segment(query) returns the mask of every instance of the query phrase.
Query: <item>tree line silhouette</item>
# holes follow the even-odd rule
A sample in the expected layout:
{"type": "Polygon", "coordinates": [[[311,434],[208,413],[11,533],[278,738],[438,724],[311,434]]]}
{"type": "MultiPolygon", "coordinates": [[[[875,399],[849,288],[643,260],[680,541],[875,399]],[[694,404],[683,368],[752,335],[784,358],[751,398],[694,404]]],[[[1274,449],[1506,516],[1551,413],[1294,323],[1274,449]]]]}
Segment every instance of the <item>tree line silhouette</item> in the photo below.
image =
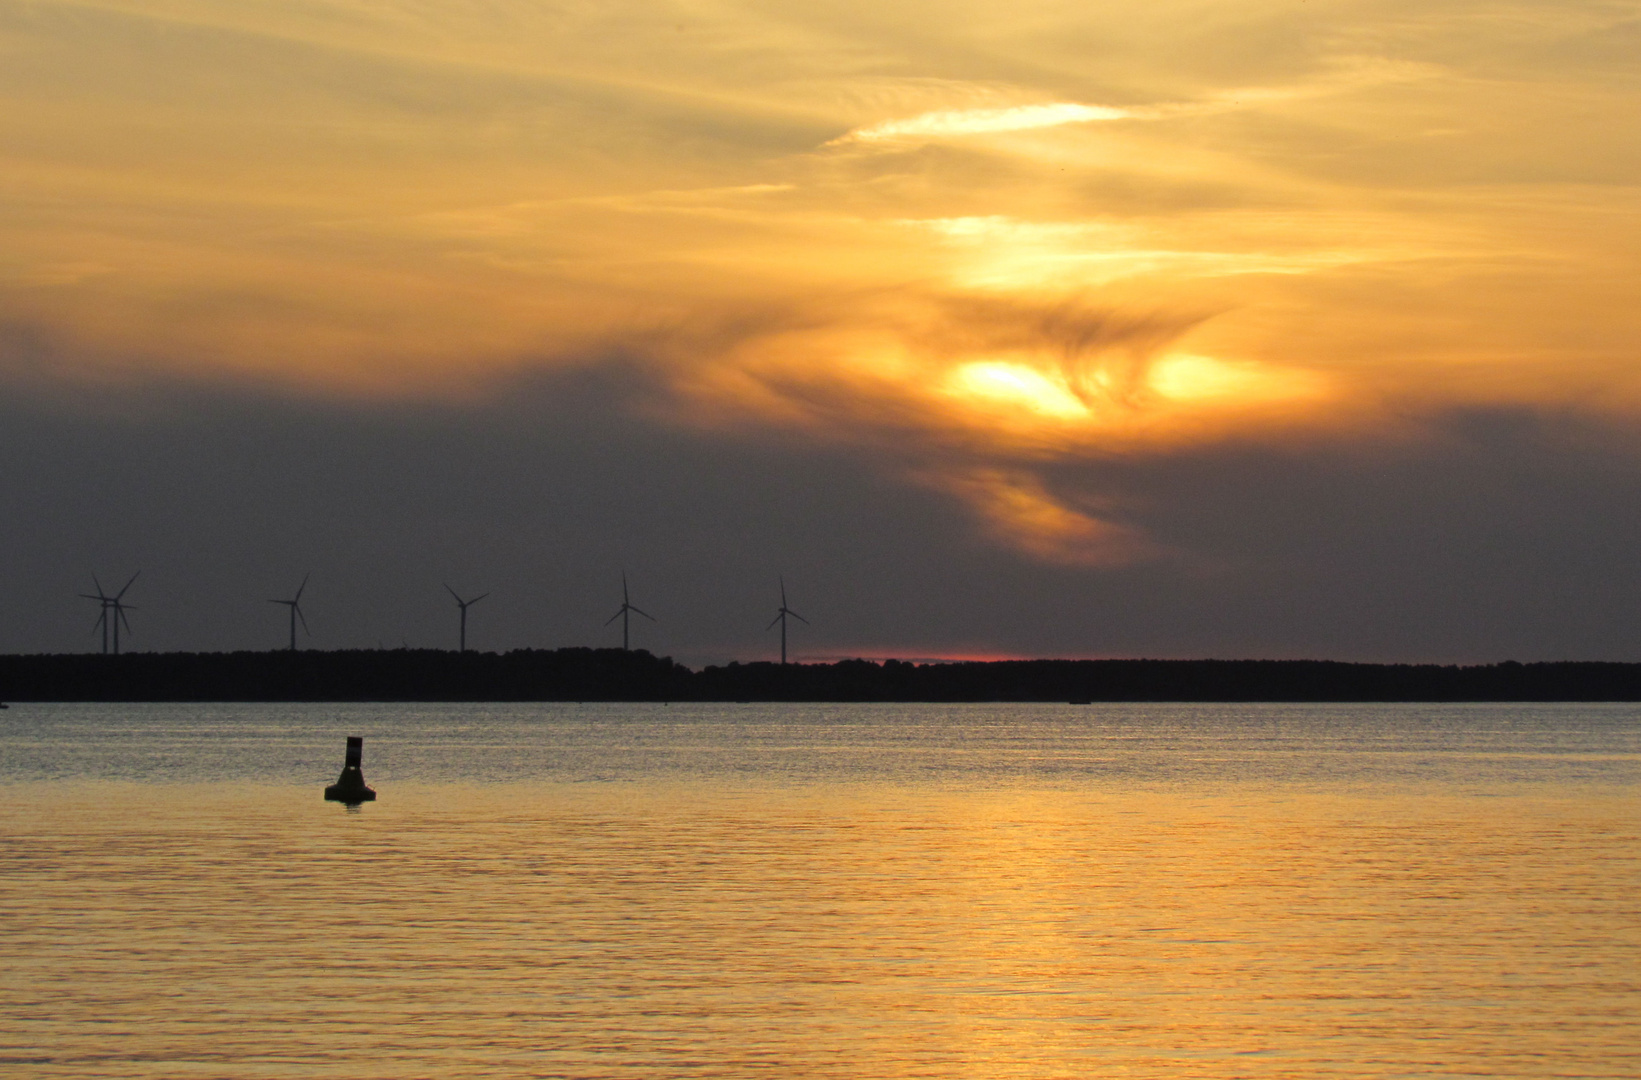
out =
{"type": "Polygon", "coordinates": [[[1032,660],[920,663],[850,660],[827,664],[733,663],[696,670],[641,650],[567,648],[489,653],[418,649],[273,652],[0,655],[0,701],[835,701],[933,702],[1258,701],[1641,701],[1641,664],[1596,662],[1505,663],[1468,666],[1253,660],[1032,660]]]}

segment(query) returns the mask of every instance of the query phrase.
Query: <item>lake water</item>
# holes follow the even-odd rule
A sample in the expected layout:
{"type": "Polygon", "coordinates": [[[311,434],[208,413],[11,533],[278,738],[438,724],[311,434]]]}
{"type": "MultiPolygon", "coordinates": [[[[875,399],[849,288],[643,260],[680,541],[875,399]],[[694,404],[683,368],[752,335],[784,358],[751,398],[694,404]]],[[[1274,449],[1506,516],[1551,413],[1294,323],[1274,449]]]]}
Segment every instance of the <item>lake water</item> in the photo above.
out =
{"type": "Polygon", "coordinates": [[[1641,709],[1635,706],[121,705],[17,705],[0,716],[0,1075],[37,1077],[850,1077],[1636,1077],[1641,1072],[1641,709]],[[381,798],[356,810],[321,801],[350,734],[365,735],[364,773],[381,798]]]}

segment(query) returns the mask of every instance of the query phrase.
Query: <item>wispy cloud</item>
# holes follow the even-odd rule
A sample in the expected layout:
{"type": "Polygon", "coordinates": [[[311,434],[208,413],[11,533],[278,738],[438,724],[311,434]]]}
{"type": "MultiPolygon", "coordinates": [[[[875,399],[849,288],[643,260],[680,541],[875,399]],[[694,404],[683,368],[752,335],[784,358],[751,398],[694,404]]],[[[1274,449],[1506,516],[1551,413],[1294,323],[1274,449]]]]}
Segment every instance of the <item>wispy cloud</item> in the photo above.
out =
{"type": "Polygon", "coordinates": [[[1006,544],[1019,546],[1046,561],[1074,565],[1097,566],[1124,565],[1156,555],[1156,548],[1142,533],[1074,505],[1048,491],[1039,477],[1029,472],[984,468],[968,472],[933,477],[933,482],[954,492],[977,511],[986,528],[1006,544]]]}
{"type": "Polygon", "coordinates": [[[1052,127],[1069,124],[1128,119],[1134,115],[1128,110],[1114,107],[1066,102],[1053,102],[997,108],[982,108],[932,111],[908,118],[885,121],[853,130],[827,145],[841,145],[853,142],[877,142],[912,137],[949,137],[1000,133],[1052,127]]]}

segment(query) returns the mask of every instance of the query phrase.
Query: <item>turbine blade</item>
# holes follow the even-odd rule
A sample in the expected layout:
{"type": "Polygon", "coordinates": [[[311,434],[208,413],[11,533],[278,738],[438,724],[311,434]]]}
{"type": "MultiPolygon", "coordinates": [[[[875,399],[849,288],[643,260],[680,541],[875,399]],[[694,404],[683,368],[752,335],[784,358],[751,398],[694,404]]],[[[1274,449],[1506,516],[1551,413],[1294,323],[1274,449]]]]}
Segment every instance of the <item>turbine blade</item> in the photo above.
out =
{"type": "Polygon", "coordinates": [[[618,610],[610,619],[608,619],[604,625],[608,625],[624,614],[626,608],[618,610]]]}
{"type": "Polygon", "coordinates": [[[766,627],[766,631],[775,627],[781,621],[784,616],[784,611],[782,614],[778,614],[774,620],[766,627]]]}
{"type": "Polygon", "coordinates": [[[450,594],[455,599],[459,606],[464,604],[459,595],[446,583],[443,585],[450,594]]]}
{"type": "Polygon", "coordinates": [[[104,595],[104,591],[101,587],[100,582],[95,574],[93,574],[94,586],[95,586],[100,597],[104,595]]]}
{"type": "Polygon", "coordinates": [[[652,621],[656,621],[653,616],[635,607],[630,607],[630,610],[652,621]]]}
{"type": "Polygon", "coordinates": [[[79,597],[99,601],[106,601],[107,598],[101,595],[82,594],[78,594],[79,597]]]}
{"type": "Polygon", "coordinates": [[[788,610],[787,614],[798,619],[808,625],[809,621],[799,614],[797,612],[788,610]]]}
{"type": "Polygon", "coordinates": [[[306,633],[311,637],[311,631],[299,606],[293,603],[292,608],[306,633]]]}
{"type": "Polygon", "coordinates": [[[780,583],[781,603],[782,608],[785,608],[787,603],[784,587],[784,575],[779,578],[780,583]]]}
{"type": "Polygon", "coordinates": [[[311,576],[311,573],[305,575],[303,581],[299,587],[294,599],[295,601],[299,601],[302,594],[311,576]]]}
{"type": "Polygon", "coordinates": [[[487,592],[486,594],[482,594],[467,602],[468,606],[475,604],[489,595],[487,592]]]}
{"type": "Polygon", "coordinates": [[[120,599],[128,590],[140,574],[141,570],[133,574],[124,587],[115,595],[115,599],[120,599]]]}

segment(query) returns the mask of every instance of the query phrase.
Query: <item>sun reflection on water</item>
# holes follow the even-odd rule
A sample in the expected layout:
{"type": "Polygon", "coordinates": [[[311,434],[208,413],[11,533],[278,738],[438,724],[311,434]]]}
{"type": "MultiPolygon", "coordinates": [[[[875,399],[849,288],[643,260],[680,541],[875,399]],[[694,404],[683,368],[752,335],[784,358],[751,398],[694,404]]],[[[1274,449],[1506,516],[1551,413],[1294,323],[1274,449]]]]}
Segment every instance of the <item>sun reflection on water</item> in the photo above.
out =
{"type": "Polygon", "coordinates": [[[1632,1076],[1641,996],[1632,896],[1641,876],[1632,718],[1610,708],[1034,706],[562,706],[192,707],[59,707],[61,722],[0,732],[0,969],[0,1061],[31,1076],[554,1076],[571,1078],[817,1076],[1386,1078],[1413,1075],[1632,1076]],[[321,800],[342,725],[370,733],[380,800],[352,814],[321,800]],[[51,765],[58,779],[20,782],[6,771],[29,759],[51,765]],[[163,771],[149,782],[84,779],[105,769],[163,771]]]}

